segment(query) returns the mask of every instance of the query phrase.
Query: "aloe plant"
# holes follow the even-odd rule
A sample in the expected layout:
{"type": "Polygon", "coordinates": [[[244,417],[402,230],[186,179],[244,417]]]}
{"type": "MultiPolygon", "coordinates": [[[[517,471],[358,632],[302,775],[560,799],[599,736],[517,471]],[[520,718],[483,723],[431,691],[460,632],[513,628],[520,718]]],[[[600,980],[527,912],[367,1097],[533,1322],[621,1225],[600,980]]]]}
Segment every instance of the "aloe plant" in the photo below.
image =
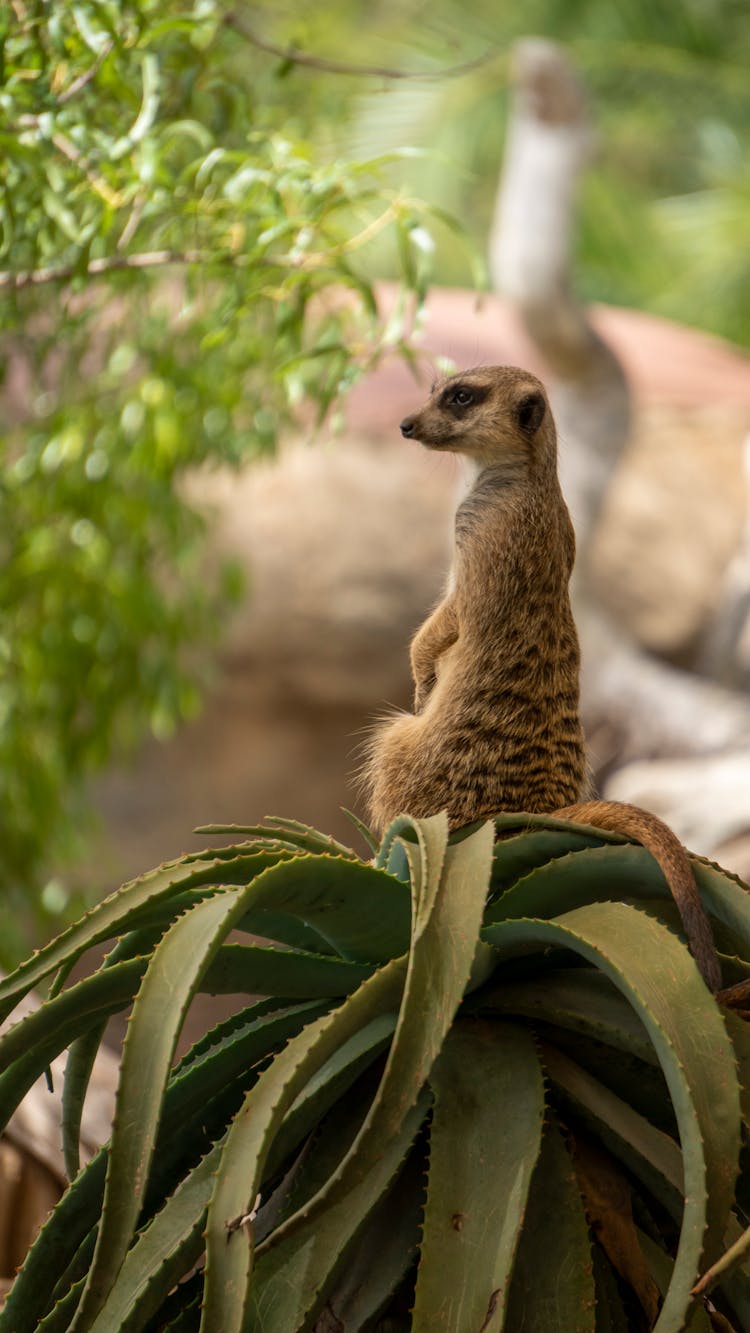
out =
{"type": "MultiPolygon", "coordinates": [[[[51,980],[48,999],[0,1040],[0,1108],[5,1120],[55,1055],[67,1048],[63,1136],[71,1183],[33,1246],[0,1312],[0,1333],[199,1330],[203,1333],[277,1333],[412,1329],[422,1333],[609,1333],[750,1328],[750,1277],[741,1266],[750,1211],[750,1176],[740,1152],[744,1124],[750,1124],[750,1035],[741,1016],[708,992],[683,941],[665,882],[647,851],[606,833],[549,817],[505,815],[450,835],[443,816],[395,821],[371,860],[291,820],[231,831],[243,841],[185,857],[128,884],[20,967],[0,988],[0,1017],[34,987],[51,980]],[[109,1017],[131,1007],[110,1144],[79,1171],[79,1130],[89,1071],[109,1017]],[[176,1064],[175,1050],[190,1002],[202,992],[237,995],[237,1012],[200,1038],[176,1064]],[[88,948],[116,939],[115,945],[92,974],[68,984],[70,969],[88,948]]],[[[697,857],[695,875],[713,926],[727,988],[750,978],[750,898],[745,885],[697,857]]]]}

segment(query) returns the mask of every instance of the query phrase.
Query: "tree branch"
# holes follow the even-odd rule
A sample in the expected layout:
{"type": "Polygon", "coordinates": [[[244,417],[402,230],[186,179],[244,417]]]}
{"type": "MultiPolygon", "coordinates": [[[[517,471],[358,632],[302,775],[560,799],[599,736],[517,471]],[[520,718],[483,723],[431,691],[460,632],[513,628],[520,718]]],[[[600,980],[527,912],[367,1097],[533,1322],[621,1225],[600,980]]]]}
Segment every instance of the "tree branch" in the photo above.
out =
{"type": "Polygon", "coordinates": [[[76,264],[68,264],[18,272],[6,271],[0,272],[0,290],[22,290],[28,287],[69,280],[83,272],[91,276],[98,276],[113,271],[133,269],[144,269],[174,264],[178,265],[227,263],[236,264],[241,257],[225,254],[220,255],[198,250],[162,250],[127,255],[121,254],[103,257],[89,261],[83,270],[76,264]]]}
{"type": "Polygon", "coordinates": [[[259,50],[294,64],[325,72],[363,77],[378,77],[394,80],[404,79],[415,80],[424,80],[453,77],[467,73],[489,62],[498,52],[494,49],[489,49],[479,56],[469,61],[435,71],[419,71],[370,65],[357,65],[311,55],[292,46],[282,47],[260,36],[250,25],[242,14],[231,11],[224,18],[225,24],[231,27],[259,50]]]}
{"type": "Polygon", "coordinates": [[[64,105],[73,98],[90,82],[94,79],[104,61],[113,49],[114,43],[110,41],[103,46],[90,67],[81,74],[66,88],[56,98],[58,107],[64,105]]]}

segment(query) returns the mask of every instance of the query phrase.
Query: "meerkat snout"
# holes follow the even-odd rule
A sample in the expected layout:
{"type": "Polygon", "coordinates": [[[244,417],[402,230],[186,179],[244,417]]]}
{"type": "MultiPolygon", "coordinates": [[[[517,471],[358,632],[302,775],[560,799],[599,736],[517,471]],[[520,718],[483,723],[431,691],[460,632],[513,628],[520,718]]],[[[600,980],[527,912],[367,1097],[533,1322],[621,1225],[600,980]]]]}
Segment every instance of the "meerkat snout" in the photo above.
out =
{"type": "Polygon", "coordinates": [[[400,431],[405,438],[409,438],[413,437],[415,425],[415,421],[414,417],[405,417],[400,424],[400,431]]]}

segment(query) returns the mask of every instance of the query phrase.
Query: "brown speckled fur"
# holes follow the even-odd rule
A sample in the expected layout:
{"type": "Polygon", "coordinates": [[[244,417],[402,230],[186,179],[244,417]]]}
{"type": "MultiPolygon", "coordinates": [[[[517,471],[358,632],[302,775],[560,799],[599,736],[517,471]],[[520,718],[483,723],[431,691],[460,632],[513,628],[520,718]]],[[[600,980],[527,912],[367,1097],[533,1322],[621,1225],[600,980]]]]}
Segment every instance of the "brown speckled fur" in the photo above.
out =
{"type": "Polygon", "coordinates": [[[426,406],[412,420],[414,437],[429,447],[464,453],[476,463],[478,476],[456,515],[455,555],[447,594],[416,634],[410,650],[415,684],[415,714],[402,714],[380,726],[371,738],[366,773],[373,824],[381,831],[399,811],[421,816],[446,808],[453,828],[502,809],[545,812],[578,799],[588,786],[578,706],[579,648],[567,590],[575,552],[573,529],[557,480],[555,428],[542,385],[534,376],[513,368],[493,367],[471,371],[436,385],[426,406]],[[482,401],[465,409],[444,402],[457,387],[484,396],[482,401]],[[531,428],[521,429],[518,412],[526,411],[531,428]]]}
{"type": "Polygon", "coordinates": [[[650,849],[666,873],[702,973],[714,988],[721,982],[709,924],[701,905],[687,856],[672,832],[652,814],[614,803],[588,802],[589,782],[579,711],[579,645],[568,590],[575,549],[573,529],[557,478],[556,431],[544,388],[532,374],[513,367],[479,367],[438,382],[422,410],[402,423],[402,432],[430,448],[467,455],[476,467],[476,480],[456,513],[454,558],[446,595],[412,639],[411,662],[415,685],[414,713],[400,713],[377,726],[369,740],[363,774],[374,829],[381,831],[400,812],[423,817],[445,809],[454,828],[503,810],[554,812],[565,806],[564,816],[634,837],[650,849]]]}

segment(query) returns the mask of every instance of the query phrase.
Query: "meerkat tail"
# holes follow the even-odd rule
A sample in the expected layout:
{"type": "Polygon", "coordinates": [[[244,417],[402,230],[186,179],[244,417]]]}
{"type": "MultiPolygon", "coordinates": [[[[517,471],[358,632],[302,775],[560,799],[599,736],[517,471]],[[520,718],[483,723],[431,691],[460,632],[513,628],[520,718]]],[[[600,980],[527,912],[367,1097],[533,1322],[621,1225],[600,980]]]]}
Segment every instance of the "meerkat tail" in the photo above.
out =
{"type": "Polygon", "coordinates": [[[635,806],[620,802],[591,801],[576,804],[556,810],[554,815],[582,823],[587,823],[606,831],[615,832],[639,842],[652,854],[663,872],[682,919],[690,950],[706,983],[714,993],[721,988],[721,971],[709,919],[701,901],[692,868],[685,848],[669,827],[656,816],[635,806]]]}

